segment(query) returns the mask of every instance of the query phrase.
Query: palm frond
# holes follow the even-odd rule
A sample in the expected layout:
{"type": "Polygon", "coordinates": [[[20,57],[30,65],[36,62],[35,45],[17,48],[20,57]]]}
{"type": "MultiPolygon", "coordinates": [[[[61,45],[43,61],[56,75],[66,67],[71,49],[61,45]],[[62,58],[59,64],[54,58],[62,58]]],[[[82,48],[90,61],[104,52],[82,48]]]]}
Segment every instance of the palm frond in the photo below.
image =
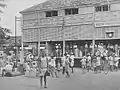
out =
{"type": "Polygon", "coordinates": [[[10,29],[6,28],[4,28],[4,32],[7,33],[12,33],[10,29]]]}

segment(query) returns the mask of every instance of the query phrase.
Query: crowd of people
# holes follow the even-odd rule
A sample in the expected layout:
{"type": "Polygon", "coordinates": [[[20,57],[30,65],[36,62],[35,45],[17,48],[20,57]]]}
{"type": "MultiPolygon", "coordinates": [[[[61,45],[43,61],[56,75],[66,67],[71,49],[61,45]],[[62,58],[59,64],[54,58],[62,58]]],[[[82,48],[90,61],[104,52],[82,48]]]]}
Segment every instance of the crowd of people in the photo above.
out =
{"type": "MultiPolygon", "coordinates": [[[[5,65],[1,64],[2,77],[6,71],[12,73],[14,71],[20,71],[24,73],[22,74],[31,73],[33,70],[35,73],[36,77],[40,77],[40,83],[42,88],[43,84],[44,81],[44,88],[48,87],[47,86],[47,76],[55,77],[56,78],[60,77],[61,73],[65,78],[70,78],[71,74],[75,73],[74,72],[74,60],[75,58],[73,53],[67,54],[69,53],[65,53],[63,57],[62,58],[58,58],[52,54],[47,54],[45,53],[47,52],[43,51],[39,53],[41,54],[37,56],[32,55],[32,53],[27,54],[27,56],[25,58],[24,63],[20,64],[19,64],[18,60],[16,65],[16,61],[11,59],[9,56],[7,58],[9,62],[5,62],[7,63],[5,65]],[[18,70],[19,65],[20,66],[22,67],[21,70],[18,70]]],[[[82,57],[82,59],[80,59],[80,66],[82,66],[82,70],[87,72],[92,71],[95,73],[99,73],[104,72],[106,75],[109,71],[113,72],[118,70],[119,59],[120,59],[117,54],[113,53],[110,54],[108,50],[101,46],[100,45],[95,53],[96,54],[87,53],[87,55],[82,57]]]]}
{"type": "Polygon", "coordinates": [[[21,73],[20,68],[19,69],[20,65],[21,67],[20,60],[16,60],[15,58],[15,54],[14,53],[12,54],[6,55],[8,54],[2,53],[0,56],[0,74],[2,77],[7,76],[12,76],[14,74],[15,75],[16,73],[16,75],[21,73]]]}
{"type": "Polygon", "coordinates": [[[52,55],[46,55],[46,53],[45,52],[41,52],[41,56],[40,54],[38,58],[37,56],[37,58],[31,55],[28,56],[29,61],[26,61],[25,66],[26,67],[25,71],[29,73],[29,72],[34,71],[36,72],[36,76],[40,76],[41,86],[42,88],[43,84],[42,86],[43,79],[44,77],[44,86],[46,89],[46,82],[47,80],[46,81],[47,78],[45,77],[49,76],[56,77],[56,78],[60,77],[61,74],[65,76],[67,78],[69,78],[72,73],[74,73],[74,68],[73,70],[74,64],[74,57],[73,53],[69,55],[70,54],[65,53],[67,54],[64,54],[64,57],[60,58],[62,59],[59,59],[52,55]]]}
{"type": "Polygon", "coordinates": [[[82,68],[85,72],[86,69],[89,73],[90,70],[96,73],[99,73],[103,71],[106,75],[109,71],[114,72],[112,71],[117,71],[118,69],[119,59],[120,59],[118,55],[117,54],[113,52],[108,50],[101,46],[99,46],[97,50],[94,55],[93,55],[89,53],[85,56],[83,58],[80,62],[82,63],[82,68]]]}

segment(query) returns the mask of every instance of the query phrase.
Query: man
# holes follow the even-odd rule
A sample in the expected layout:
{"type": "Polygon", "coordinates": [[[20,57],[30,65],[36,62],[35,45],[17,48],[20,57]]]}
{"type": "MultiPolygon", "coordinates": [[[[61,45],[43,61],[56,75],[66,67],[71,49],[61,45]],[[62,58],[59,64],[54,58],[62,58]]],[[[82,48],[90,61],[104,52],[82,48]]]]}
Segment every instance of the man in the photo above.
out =
{"type": "Polygon", "coordinates": [[[109,57],[109,61],[110,69],[113,73],[114,62],[114,60],[111,54],[109,57]]]}
{"type": "Polygon", "coordinates": [[[118,70],[119,58],[115,53],[114,63],[115,71],[117,71],[118,70]]]}
{"type": "Polygon", "coordinates": [[[64,76],[65,72],[65,58],[67,54],[65,52],[64,57],[63,56],[61,61],[62,61],[63,72],[62,73],[64,76]]]}
{"type": "Polygon", "coordinates": [[[90,53],[88,53],[87,60],[87,69],[88,73],[91,68],[91,57],[90,53]]]}
{"type": "Polygon", "coordinates": [[[74,68],[74,55],[73,52],[70,56],[70,68],[72,69],[72,73],[74,73],[73,66],[74,68]]]}
{"type": "Polygon", "coordinates": [[[70,77],[69,68],[70,64],[69,60],[69,56],[66,55],[65,60],[65,71],[67,75],[66,77],[70,77]]]}

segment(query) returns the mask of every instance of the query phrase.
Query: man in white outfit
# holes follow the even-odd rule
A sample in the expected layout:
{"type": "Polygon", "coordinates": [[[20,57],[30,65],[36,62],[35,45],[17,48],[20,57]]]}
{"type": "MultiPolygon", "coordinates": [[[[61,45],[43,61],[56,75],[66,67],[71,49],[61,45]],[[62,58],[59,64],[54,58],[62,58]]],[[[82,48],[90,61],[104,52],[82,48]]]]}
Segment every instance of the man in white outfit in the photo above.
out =
{"type": "Polygon", "coordinates": [[[74,56],[73,52],[70,56],[70,68],[72,69],[72,73],[74,73],[74,68],[73,70],[74,64],[74,56]]]}

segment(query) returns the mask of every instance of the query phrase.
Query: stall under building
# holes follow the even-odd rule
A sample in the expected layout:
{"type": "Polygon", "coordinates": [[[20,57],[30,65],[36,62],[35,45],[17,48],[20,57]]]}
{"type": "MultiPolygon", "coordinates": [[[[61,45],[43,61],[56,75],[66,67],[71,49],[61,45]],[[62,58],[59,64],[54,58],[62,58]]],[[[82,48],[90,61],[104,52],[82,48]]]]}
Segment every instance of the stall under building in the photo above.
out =
{"type": "Polygon", "coordinates": [[[22,24],[23,33],[24,43],[28,43],[31,45],[36,46],[36,51],[40,45],[40,43],[46,45],[49,53],[52,53],[59,57],[60,56],[62,56],[64,44],[65,44],[65,51],[69,53],[74,53],[76,57],[80,57],[84,55],[88,52],[91,52],[91,50],[94,44],[97,45],[102,42],[105,46],[106,47],[112,47],[114,52],[119,54],[120,48],[120,0],[47,0],[47,1],[31,7],[20,12],[22,14],[23,18],[23,26],[22,24]]]}

